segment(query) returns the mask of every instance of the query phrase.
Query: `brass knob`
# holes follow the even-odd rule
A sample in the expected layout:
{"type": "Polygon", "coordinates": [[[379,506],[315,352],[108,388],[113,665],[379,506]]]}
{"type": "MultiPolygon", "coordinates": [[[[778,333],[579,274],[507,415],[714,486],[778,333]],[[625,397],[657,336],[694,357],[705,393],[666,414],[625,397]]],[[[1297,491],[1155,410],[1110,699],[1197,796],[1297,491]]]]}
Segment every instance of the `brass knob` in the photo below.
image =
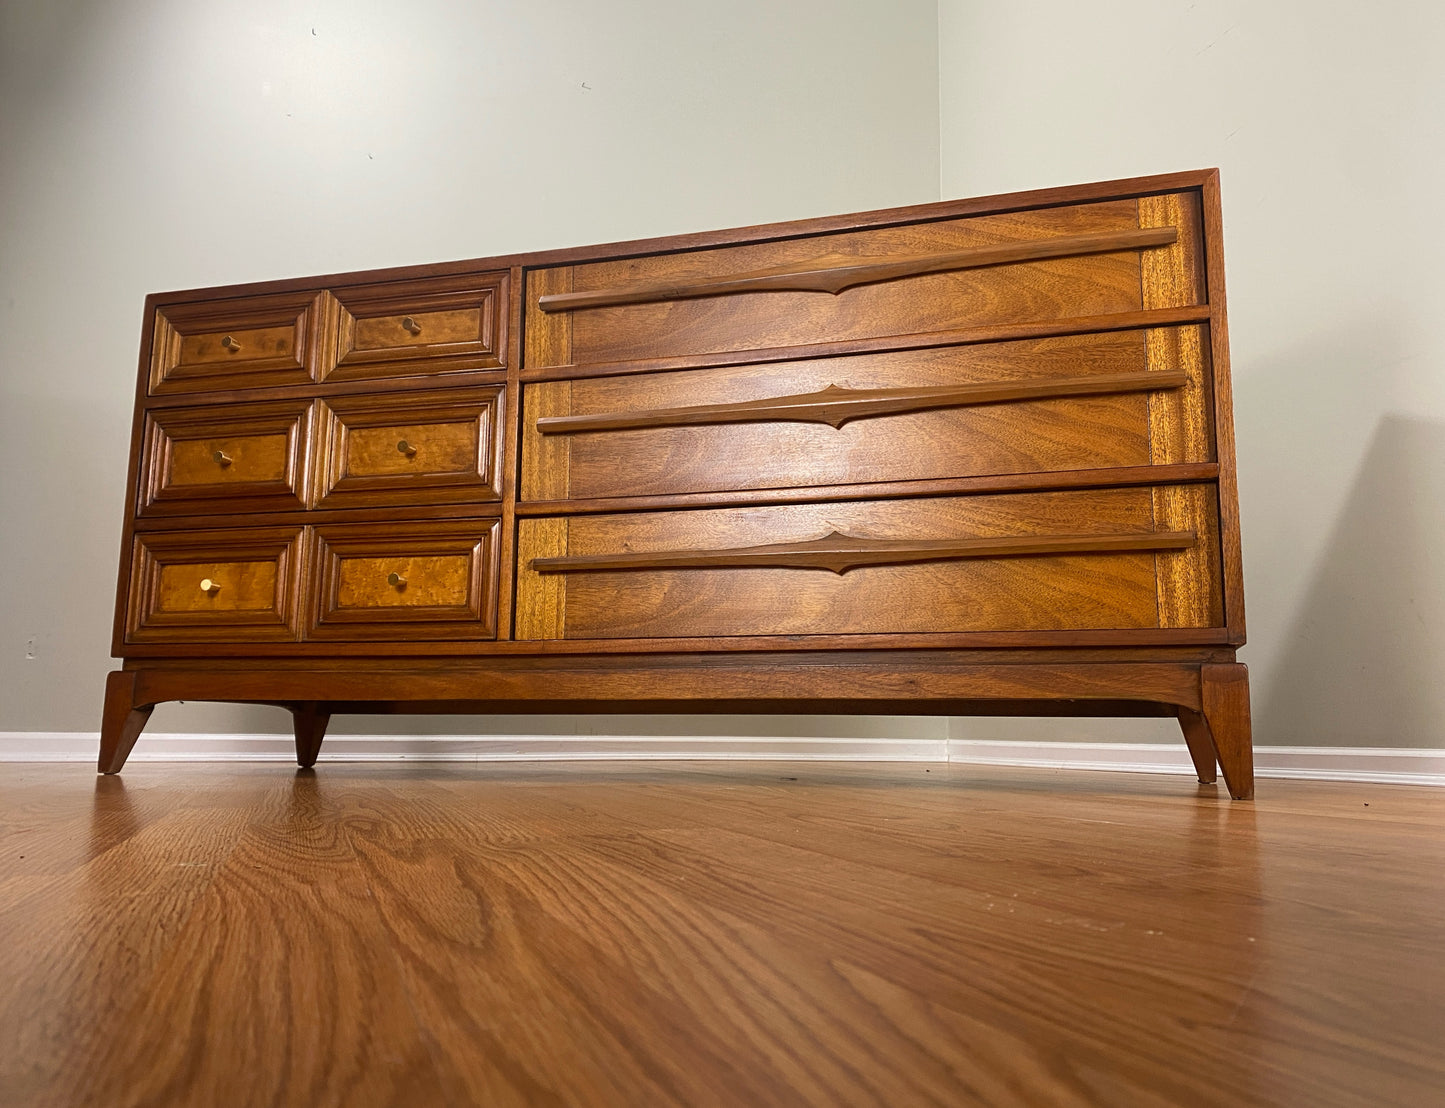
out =
{"type": "Polygon", "coordinates": [[[422,328],[415,318],[408,316],[403,319],[402,324],[403,328],[411,334],[416,335],[421,333],[422,328]]]}
{"type": "Polygon", "coordinates": [[[230,335],[227,335],[222,338],[221,343],[222,348],[229,350],[233,354],[239,352],[241,348],[240,344],[230,335]]]}
{"type": "Polygon", "coordinates": [[[387,583],[399,589],[406,587],[407,582],[405,578],[396,572],[392,572],[388,574],[387,583]]]}
{"type": "Polygon", "coordinates": [[[417,447],[407,440],[403,439],[398,441],[397,446],[398,451],[408,457],[414,457],[417,453],[417,447]]]}
{"type": "Polygon", "coordinates": [[[213,452],[212,457],[216,464],[224,468],[232,465],[232,458],[223,451],[218,449],[213,452]]]}
{"type": "Polygon", "coordinates": [[[207,594],[213,596],[219,591],[221,587],[220,583],[208,578],[201,580],[200,586],[201,590],[207,594]]]}

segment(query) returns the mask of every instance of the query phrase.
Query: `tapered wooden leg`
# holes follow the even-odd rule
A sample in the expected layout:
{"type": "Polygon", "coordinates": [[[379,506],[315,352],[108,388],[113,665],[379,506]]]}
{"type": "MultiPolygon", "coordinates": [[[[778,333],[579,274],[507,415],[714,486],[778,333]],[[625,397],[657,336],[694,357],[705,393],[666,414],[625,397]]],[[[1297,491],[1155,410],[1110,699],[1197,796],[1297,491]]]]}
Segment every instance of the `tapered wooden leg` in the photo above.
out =
{"type": "Polygon", "coordinates": [[[117,670],[109,674],[107,678],[102,719],[98,772],[105,774],[115,774],[121,770],[153,710],[154,705],[135,705],[136,673],[117,670]]]}
{"type": "Polygon", "coordinates": [[[1231,796],[1236,799],[1251,799],[1254,794],[1254,782],[1248,673],[1245,664],[1207,664],[1201,667],[1202,699],[1203,713],[1220,767],[1231,796]]]}
{"type": "Polygon", "coordinates": [[[1198,775],[1199,781],[1204,784],[1214,783],[1217,779],[1215,747],[1208,726],[1202,713],[1185,708],[1179,708],[1177,714],[1185,740],[1198,775]]]}
{"type": "Polygon", "coordinates": [[[292,707],[298,764],[305,769],[315,765],[331,714],[319,702],[305,702],[292,707]]]}

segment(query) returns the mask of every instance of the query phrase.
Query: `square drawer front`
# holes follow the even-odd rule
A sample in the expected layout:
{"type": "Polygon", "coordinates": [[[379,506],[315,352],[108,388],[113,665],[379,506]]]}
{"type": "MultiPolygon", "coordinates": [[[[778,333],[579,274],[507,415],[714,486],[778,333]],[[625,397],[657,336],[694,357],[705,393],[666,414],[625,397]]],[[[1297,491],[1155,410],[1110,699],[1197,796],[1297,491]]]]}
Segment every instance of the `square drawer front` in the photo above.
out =
{"type": "Polygon", "coordinates": [[[319,452],[321,471],[318,504],[322,508],[496,501],[500,499],[499,477],[502,457],[503,386],[481,388],[420,393],[338,396],[321,402],[322,447],[319,452]]]}
{"type": "Polygon", "coordinates": [[[1109,630],[1222,626],[1216,490],[1211,484],[927,499],[524,519],[519,524],[517,630],[518,639],[701,638],[722,636],[1109,630]]]}
{"type": "Polygon", "coordinates": [[[323,526],[315,528],[313,543],[313,609],[309,639],[355,640],[420,639],[478,640],[496,638],[497,582],[500,524],[496,518],[438,522],[392,523],[323,526]]]}
{"type": "Polygon", "coordinates": [[[336,364],[327,375],[328,381],[358,380],[497,369],[505,367],[508,277],[505,271],[452,277],[405,280],[335,290],[339,306],[336,364]]]}
{"type": "Polygon", "coordinates": [[[150,393],[160,394],[307,384],[319,378],[327,354],[322,341],[329,300],[326,292],[305,292],[218,300],[201,303],[164,305],[156,309],[151,358],[150,393]]]}
{"type": "Polygon", "coordinates": [[[158,532],[136,535],[133,553],[126,640],[133,643],[168,642],[255,642],[296,640],[299,626],[297,601],[301,531],[300,527],[181,532],[158,532]]]}
{"type": "Polygon", "coordinates": [[[531,500],[555,500],[830,485],[1213,461],[1208,392],[1208,338],[1204,326],[1186,326],[835,357],[756,365],[530,383],[524,389],[522,497],[531,500]]]}
{"type": "Polygon", "coordinates": [[[524,369],[617,363],[943,332],[993,325],[1042,322],[1204,303],[1202,224],[1197,194],[1193,192],[911,224],[708,250],[697,250],[528,271],[524,369]]]}
{"type": "Polygon", "coordinates": [[[139,505],[141,515],[222,513],[298,509],[307,506],[306,459],[313,403],[305,399],[189,408],[153,409],[146,414],[139,505]]]}

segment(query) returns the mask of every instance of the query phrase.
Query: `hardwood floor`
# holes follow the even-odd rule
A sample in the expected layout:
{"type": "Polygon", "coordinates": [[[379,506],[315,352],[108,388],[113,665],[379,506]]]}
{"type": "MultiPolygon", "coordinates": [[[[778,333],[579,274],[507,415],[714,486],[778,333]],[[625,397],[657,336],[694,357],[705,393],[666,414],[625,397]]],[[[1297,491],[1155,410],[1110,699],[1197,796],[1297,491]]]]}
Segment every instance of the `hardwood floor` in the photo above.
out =
{"type": "Polygon", "coordinates": [[[910,764],[689,763],[356,765],[323,763],[317,772],[266,765],[136,765],[112,779],[78,765],[7,765],[0,780],[0,1105],[435,1105],[582,1104],[1416,1105],[1445,1104],[1445,789],[1267,780],[1253,803],[1231,803],[1222,789],[1165,777],[910,764]]]}

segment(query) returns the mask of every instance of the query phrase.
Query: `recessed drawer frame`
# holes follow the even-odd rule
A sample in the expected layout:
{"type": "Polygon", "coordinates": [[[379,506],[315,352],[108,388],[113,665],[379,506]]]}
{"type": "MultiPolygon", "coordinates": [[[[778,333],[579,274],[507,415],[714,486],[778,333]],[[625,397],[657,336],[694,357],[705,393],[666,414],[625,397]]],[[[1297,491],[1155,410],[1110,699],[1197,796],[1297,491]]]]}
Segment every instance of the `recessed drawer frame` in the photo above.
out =
{"type": "Polygon", "coordinates": [[[308,506],[307,454],[313,418],[313,402],[304,399],[224,405],[151,409],[146,415],[138,511],[144,516],[298,510],[308,506]]]}
{"type": "Polygon", "coordinates": [[[461,390],[329,397],[320,403],[318,507],[332,508],[499,501],[504,421],[504,388],[500,385],[461,390]]]}
{"type": "Polygon", "coordinates": [[[334,290],[338,308],[336,361],[326,376],[327,381],[353,381],[458,372],[505,369],[506,361],[509,278],[506,271],[390,282],[334,290]]]}
{"type": "Polygon", "coordinates": [[[134,643],[202,643],[295,641],[299,636],[299,586],[302,531],[300,527],[150,533],[134,537],[126,641],[134,643]]]}
{"type": "Polygon", "coordinates": [[[393,640],[402,634],[408,639],[486,640],[496,638],[500,520],[486,518],[455,521],[325,525],[314,528],[312,542],[312,613],[308,639],[353,640],[393,640]]]}
{"type": "Polygon", "coordinates": [[[308,384],[319,380],[329,354],[324,338],[332,301],[325,291],[310,291],[166,305],[156,308],[152,345],[149,390],[152,395],[308,384]]]}

